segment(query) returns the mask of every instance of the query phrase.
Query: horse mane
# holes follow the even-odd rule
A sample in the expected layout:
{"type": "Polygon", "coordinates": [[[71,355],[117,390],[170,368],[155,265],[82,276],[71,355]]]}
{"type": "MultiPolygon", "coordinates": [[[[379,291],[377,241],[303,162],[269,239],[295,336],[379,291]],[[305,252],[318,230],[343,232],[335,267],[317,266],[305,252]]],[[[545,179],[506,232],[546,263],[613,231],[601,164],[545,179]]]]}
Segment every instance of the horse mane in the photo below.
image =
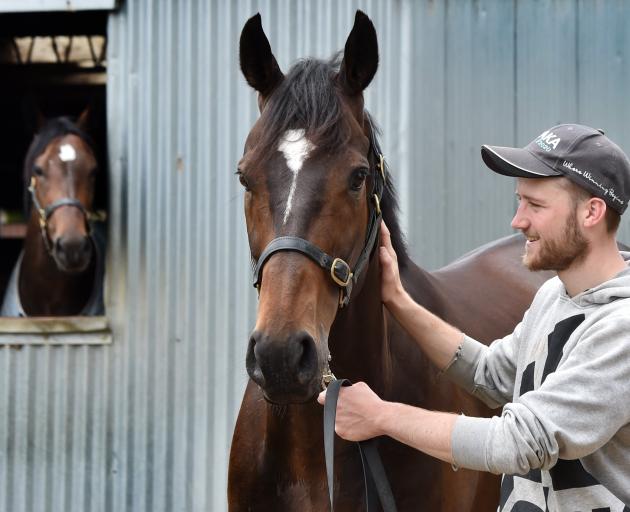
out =
{"type": "MultiPolygon", "coordinates": [[[[341,52],[326,61],[312,58],[298,60],[291,68],[283,80],[270,96],[259,120],[261,137],[254,149],[255,160],[263,162],[268,160],[273,154],[278,146],[280,138],[288,129],[305,129],[305,135],[315,144],[317,153],[333,153],[350,139],[350,129],[345,120],[340,89],[337,80],[341,59],[341,52]]],[[[395,188],[386,163],[387,179],[381,203],[383,218],[390,230],[392,243],[397,254],[400,267],[405,267],[410,260],[405,239],[398,220],[398,203],[395,188]]],[[[370,114],[365,111],[375,132],[372,139],[378,144],[379,132],[370,114]]]]}
{"type": "Polygon", "coordinates": [[[94,151],[95,146],[91,136],[68,117],[62,116],[47,120],[40,130],[36,134],[30,145],[25,158],[23,170],[24,190],[24,199],[25,213],[27,216],[30,209],[31,197],[28,188],[32,174],[35,160],[45,149],[52,140],[58,137],[73,134],[78,136],[88,144],[90,148],[94,151]]]}

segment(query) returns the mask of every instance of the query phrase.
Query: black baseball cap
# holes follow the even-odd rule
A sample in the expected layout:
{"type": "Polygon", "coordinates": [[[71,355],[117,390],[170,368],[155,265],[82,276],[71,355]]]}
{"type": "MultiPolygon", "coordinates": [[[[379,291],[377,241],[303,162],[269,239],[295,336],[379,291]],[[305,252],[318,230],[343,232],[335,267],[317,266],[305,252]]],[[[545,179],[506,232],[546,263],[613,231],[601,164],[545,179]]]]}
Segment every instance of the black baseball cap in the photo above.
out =
{"type": "Polygon", "coordinates": [[[600,130],[577,124],[562,124],[548,129],[523,148],[517,148],[482,145],[481,150],[482,159],[490,169],[502,175],[527,178],[538,178],[563,176],[605,201],[608,206],[621,214],[626,210],[630,196],[630,161],[624,152],[600,130]]]}

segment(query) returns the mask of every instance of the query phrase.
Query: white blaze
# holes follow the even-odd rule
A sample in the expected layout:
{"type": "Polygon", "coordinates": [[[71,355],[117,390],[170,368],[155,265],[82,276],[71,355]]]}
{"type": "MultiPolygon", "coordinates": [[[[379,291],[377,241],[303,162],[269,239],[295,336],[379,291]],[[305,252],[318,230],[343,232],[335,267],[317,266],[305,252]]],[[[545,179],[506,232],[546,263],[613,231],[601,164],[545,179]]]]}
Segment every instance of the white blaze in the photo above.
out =
{"type": "Polygon", "coordinates": [[[76,152],[74,147],[70,144],[67,143],[60,146],[58,155],[61,161],[65,162],[72,161],[76,160],[76,152]]]}
{"type": "Polygon", "coordinates": [[[290,189],[286,204],[283,220],[283,225],[286,223],[291,210],[293,199],[295,193],[298,174],[302,167],[304,162],[308,157],[314,146],[309,140],[305,138],[305,129],[298,129],[296,130],[287,130],[281,140],[278,148],[283,154],[287,162],[287,165],[293,175],[290,189]]]}

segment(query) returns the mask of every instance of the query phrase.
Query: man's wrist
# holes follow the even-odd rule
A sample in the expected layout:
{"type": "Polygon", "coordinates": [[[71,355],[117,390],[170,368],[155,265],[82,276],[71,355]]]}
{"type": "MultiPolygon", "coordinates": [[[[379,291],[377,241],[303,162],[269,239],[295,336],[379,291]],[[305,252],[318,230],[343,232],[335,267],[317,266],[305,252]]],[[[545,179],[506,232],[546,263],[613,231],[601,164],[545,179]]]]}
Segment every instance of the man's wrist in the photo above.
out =
{"type": "Polygon", "coordinates": [[[406,302],[410,299],[410,297],[404,287],[400,286],[392,295],[388,300],[384,302],[385,306],[392,312],[394,313],[402,308],[406,302]]]}
{"type": "Polygon", "coordinates": [[[383,400],[379,408],[376,412],[373,420],[373,424],[376,430],[378,436],[386,435],[390,435],[391,423],[391,419],[396,417],[396,408],[398,404],[396,403],[383,400]]]}

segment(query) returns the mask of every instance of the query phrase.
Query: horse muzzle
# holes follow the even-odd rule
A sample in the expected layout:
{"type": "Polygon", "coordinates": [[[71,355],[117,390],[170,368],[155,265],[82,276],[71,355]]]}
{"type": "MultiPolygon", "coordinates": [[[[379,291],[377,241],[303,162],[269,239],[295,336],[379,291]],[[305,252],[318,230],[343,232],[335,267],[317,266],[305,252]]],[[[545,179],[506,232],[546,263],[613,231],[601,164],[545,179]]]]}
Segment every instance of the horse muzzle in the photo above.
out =
{"type": "Polygon", "coordinates": [[[84,271],[90,264],[94,250],[91,238],[88,236],[82,236],[72,237],[62,236],[55,239],[52,249],[52,255],[59,269],[68,273],[79,273],[84,271]]]}
{"type": "Polygon", "coordinates": [[[321,358],[315,339],[305,331],[298,331],[282,337],[273,337],[260,331],[254,331],[250,338],[247,352],[246,363],[247,371],[250,377],[262,390],[267,400],[274,403],[282,404],[306,402],[314,398],[321,388],[322,370],[326,363],[321,358]]]}

